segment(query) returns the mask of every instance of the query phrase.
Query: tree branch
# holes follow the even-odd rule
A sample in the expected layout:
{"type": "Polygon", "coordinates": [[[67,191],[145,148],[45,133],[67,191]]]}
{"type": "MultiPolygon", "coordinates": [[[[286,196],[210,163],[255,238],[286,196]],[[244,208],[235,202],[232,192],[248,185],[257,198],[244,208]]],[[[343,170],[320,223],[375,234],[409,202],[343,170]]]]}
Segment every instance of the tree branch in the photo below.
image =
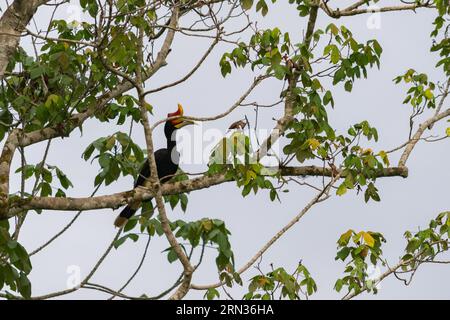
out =
{"type": "MultiPolygon", "coordinates": [[[[437,114],[420,124],[415,134],[406,145],[406,147],[399,161],[398,166],[401,167],[405,166],[408,159],[410,155],[417,143],[421,138],[425,130],[431,126],[435,123],[445,118],[450,116],[450,108],[437,114]]],[[[443,99],[447,98],[445,94],[442,98],[443,99]]]]}
{"type": "MultiPolygon", "coordinates": [[[[11,208],[6,217],[2,218],[9,218],[24,210],[40,209],[45,210],[69,211],[80,210],[85,211],[109,208],[115,209],[130,203],[138,201],[146,201],[156,196],[155,190],[138,186],[136,189],[109,195],[82,198],[42,197],[36,197],[24,199],[19,199],[10,204],[11,208]]],[[[164,183],[161,187],[161,195],[172,195],[204,189],[227,182],[233,181],[232,178],[226,177],[225,173],[210,175],[183,181],[164,183]]],[[[328,168],[313,166],[305,166],[303,167],[281,167],[283,168],[270,167],[266,168],[266,175],[272,176],[278,174],[282,176],[304,176],[329,177],[333,176],[333,171],[328,168]]],[[[377,173],[377,177],[392,177],[397,176],[406,178],[409,170],[405,167],[393,167],[391,168],[385,168],[377,173]]],[[[346,175],[337,170],[337,174],[342,174],[342,179],[346,175]]]]}
{"type": "MultiPolygon", "coordinates": [[[[161,183],[158,177],[158,172],[154,152],[152,131],[148,117],[145,98],[145,93],[143,89],[143,77],[142,73],[143,53],[143,36],[144,30],[140,28],[139,33],[138,56],[136,76],[136,88],[138,92],[139,100],[139,104],[142,122],[144,127],[145,139],[147,147],[147,155],[150,172],[149,183],[154,191],[155,195],[155,199],[159,214],[159,219],[161,222],[161,226],[169,243],[183,266],[184,272],[183,282],[174,294],[169,298],[178,300],[182,298],[187,294],[192,276],[194,270],[188,258],[181,247],[171,229],[169,220],[166,213],[164,201],[161,189],[161,183]]],[[[162,64],[166,59],[159,53],[156,64],[162,64]]],[[[176,18],[178,15],[178,7],[174,7],[174,11],[176,18]]]]}
{"type": "MultiPolygon", "coordinates": [[[[257,151],[255,156],[258,161],[265,157],[273,144],[277,141],[279,137],[283,135],[294,118],[294,111],[296,96],[294,92],[300,73],[293,67],[291,67],[292,74],[288,76],[288,86],[287,90],[284,111],[284,115],[278,120],[276,125],[269,136],[261,145],[257,151]]],[[[304,42],[306,47],[309,48],[312,38],[317,18],[318,8],[319,8],[317,3],[316,5],[312,6],[310,13],[304,42]]]]}
{"type": "Polygon", "coordinates": [[[0,80],[3,80],[7,66],[19,43],[21,34],[25,31],[26,27],[30,21],[39,6],[49,1],[47,0],[15,0],[7,9],[0,19],[0,80]]]}
{"type": "Polygon", "coordinates": [[[419,3],[403,5],[393,6],[389,6],[377,8],[372,7],[364,8],[358,8],[366,1],[359,1],[352,5],[342,10],[338,9],[333,10],[327,5],[322,0],[319,7],[329,16],[336,19],[347,16],[352,16],[369,13],[382,12],[408,11],[414,11],[420,8],[433,8],[434,6],[431,1],[427,1],[423,3],[419,3]]]}
{"type": "MultiPolygon", "coordinates": [[[[256,253],[242,268],[238,270],[238,273],[241,274],[248,270],[257,260],[261,258],[264,253],[279,239],[291,228],[298,223],[301,218],[316,204],[321,200],[322,196],[327,195],[334,183],[339,179],[339,175],[332,178],[330,182],[303,208],[295,217],[278,232],[256,253]]],[[[201,290],[205,290],[211,288],[216,288],[224,285],[222,282],[208,285],[191,285],[191,289],[201,290]]]]}

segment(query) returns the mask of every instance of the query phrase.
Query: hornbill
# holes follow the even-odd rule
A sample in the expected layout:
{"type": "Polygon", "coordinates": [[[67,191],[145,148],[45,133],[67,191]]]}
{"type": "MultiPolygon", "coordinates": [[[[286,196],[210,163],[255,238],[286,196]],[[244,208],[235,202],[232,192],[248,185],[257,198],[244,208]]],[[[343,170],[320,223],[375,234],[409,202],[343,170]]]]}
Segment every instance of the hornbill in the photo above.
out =
{"type": "MultiPolygon", "coordinates": [[[[179,164],[179,153],[176,148],[176,141],[175,136],[173,136],[177,129],[184,127],[184,126],[194,124],[194,122],[182,118],[183,114],[183,109],[180,103],[178,104],[178,108],[176,112],[170,113],[167,116],[168,118],[178,116],[178,118],[166,121],[165,123],[164,130],[165,136],[167,140],[167,148],[163,148],[156,151],[154,154],[157,167],[157,173],[161,183],[168,181],[177,172],[179,164]]],[[[141,205],[141,202],[132,202],[126,206],[115,220],[114,225],[119,228],[124,226],[127,223],[128,219],[134,215],[141,205]]],[[[139,175],[134,184],[134,188],[141,186],[146,187],[148,179],[150,176],[150,170],[148,157],[144,162],[139,174],[139,175]]]]}

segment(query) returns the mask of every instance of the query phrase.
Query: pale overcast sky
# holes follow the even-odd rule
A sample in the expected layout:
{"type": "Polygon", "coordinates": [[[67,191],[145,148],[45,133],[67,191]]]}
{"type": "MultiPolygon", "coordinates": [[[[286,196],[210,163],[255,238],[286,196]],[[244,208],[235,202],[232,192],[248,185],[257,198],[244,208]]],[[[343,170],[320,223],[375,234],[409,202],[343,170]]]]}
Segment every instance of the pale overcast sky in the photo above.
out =
{"type": "MultiPolygon", "coordinates": [[[[344,263],[335,260],[337,238],[348,229],[379,231],[388,239],[383,250],[386,258],[394,265],[402,254],[405,243],[402,232],[423,227],[440,212],[449,209],[449,173],[450,141],[446,140],[437,143],[419,143],[409,160],[409,178],[387,178],[376,181],[382,201],[365,203],[363,197],[351,192],[342,197],[334,197],[316,206],[263,256],[261,267],[268,272],[270,263],[292,270],[301,259],[318,284],[318,291],[312,298],[334,299],[343,296],[332,290],[336,279],[343,276],[344,263]]],[[[383,47],[380,70],[371,69],[367,80],[356,81],[352,94],[339,88],[333,89],[336,106],[330,113],[331,123],[340,131],[357,122],[367,120],[378,129],[380,140],[374,147],[379,150],[392,148],[407,140],[410,108],[402,104],[406,87],[393,84],[392,79],[410,68],[427,73],[434,81],[443,81],[442,72],[433,69],[438,57],[429,53],[433,14],[429,9],[416,12],[387,13],[380,15],[379,28],[367,28],[368,15],[345,18],[332,22],[346,25],[360,42],[376,38],[383,47]]],[[[280,194],[281,202],[271,202],[266,191],[243,198],[233,182],[190,193],[187,213],[177,208],[172,211],[167,205],[169,218],[192,221],[205,217],[223,219],[232,233],[231,240],[238,268],[248,260],[255,252],[307,204],[314,195],[312,190],[292,184],[289,193],[280,194]]],[[[66,233],[45,250],[32,258],[33,270],[30,277],[33,285],[33,296],[65,289],[68,277],[67,268],[72,265],[79,266],[84,277],[117,233],[112,224],[118,211],[108,210],[85,212],[66,233]]],[[[191,79],[181,85],[148,97],[155,110],[151,121],[159,120],[175,109],[178,102],[183,103],[186,114],[194,116],[214,115],[228,109],[250,84],[253,76],[249,70],[237,70],[223,80],[218,64],[221,54],[230,47],[220,45],[191,79]]],[[[93,191],[93,181],[98,169],[97,164],[84,161],[81,157],[83,150],[99,136],[105,136],[118,130],[128,131],[128,124],[120,128],[112,124],[101,124],[94,120],[85,122],[82,136],[76,129],[69,138],[54,140],[48,162],[61,167],[76,186],[67,193],[71,196],[87,196],[93,191]]],[[[407,299],[422,298],[450,298],[449,282],[450,270],[449,265],[424,265],[417,273],[411,285],[407,287],[393,277],[383,281],[378,296],[363,294],[361,298],[407,299]]],[[[140,273],[124,292],[130,295],[155,295],[172,285],[181,270],[179,263],[169,264],[161,251],[168,247],[166,240],[155,237],[152,241],[145,263],[140,273]]],[[[147,239],[143,235],[137,243],[128,242],[111,253],[91,281],[118,289],[134,271],[141,257],[147,239]]],[[[158,76],[147,83],[148,89],[177,79],[191,68],[208,47],[209,42],[177,34],[167,66],[158,76]]],[[[54,211],[40,215],[30,214],[22,231],[21,241],[30,252],[69,222],[75,213],[54,211]]],[[[299,39],[306,23],[285,1],[279,1],[265,18],[258,17],[259,29],[277,26],[283,31],[289,31],[295,39],[299,39]]],[[[207,249],[207,258],[194,276],[194,284],[207,284],[217,281],[214,250],[207,249]]],[[[275,102],[279,95],[279,82],[268,81],[255,91],[248,100],[264,103],[275,102]]],[[[255,117],[252,107],[242,107],[226,118],[212,123],[203,124],[205,128],[218,128],[224,133],[231,122],[241,119],[245,114],[253,124],[255,117]]],[[[259,128],[273,128],[273,117],[279,117],[282,107],[261,110],[259,128]]],[[[116,184],[100,190],[101,195],[132,188],[132,178],[121,178],[116,184]]],[[[104,294],[88,290],[81,290],[64,298],[106,298],[104,294]]],[[[40,161],[44,143],[27,149],[29,163],[40,161]]],[[[243,275],[244,289],[238,286],[228,291],[236,298],[242,297],[249,279],[254,273],[253,269],[243,275]]],[[[43,8],[36,15],[36,24],[45,26],[51,10],[43,8]]],[[[142,130],[136,126],[132,137],[145,147],[142,130]]],[[[204,165],[182,165],[187,172],[202,172],[204,165]]],[[[332,21],[321,12],[317,26],[323,28],[332,21]]],[[[165,146],[161,127],[155,136],[157,148],[165,146]]],[[[58,12],[58,18],[68,19],[76,7],[58,12]]],[[[446,122],[433,127],[433,134],[443,134],[446,122]]],[[[187,298],[199,298],[204,294],[192,290],[187,298]]],[[[11,185],[11,190],[17,190],[19,182],[17,174],[11,185]]],[[[397,153],[390,163],[396,164],[397,153]]],[[[241,37],[248,40],[248,33],[241,37]]]]}

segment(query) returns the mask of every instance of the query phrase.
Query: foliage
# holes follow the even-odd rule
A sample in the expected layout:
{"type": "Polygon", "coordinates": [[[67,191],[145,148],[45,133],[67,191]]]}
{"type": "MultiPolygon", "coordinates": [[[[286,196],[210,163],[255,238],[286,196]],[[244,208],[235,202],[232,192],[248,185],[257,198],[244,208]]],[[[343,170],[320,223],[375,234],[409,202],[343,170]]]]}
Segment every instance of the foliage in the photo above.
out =
{"type": "Polygon", "coordinates": [[[373,290],[375,294],[378,290],[373,284],[373,279],[369,279],[367,271],[369,263],[376,267],[381,262],[382,266],[384,263],[381,259],[382,252],[381,248],[382,242],[386,242],[382,234],[376,232],[364,231],[356,232],[350,229],[345,233],[341,235],[338,241],[338,250],[335,260],[348,261],[346,265],[345,271],[346,276],[337,280],[334,289],[339,292],[346,286],[349,293],[353,292],[358,293],[365,289],[369,291],[373,290]]]}
{"type": "Polygon", "coordinates": [[[397,83],[401,82],[402,80],[406,83],[411,83],[411,88],[408,90],[407,95],[403,103],[406,104],[410,103],[413,108],[419,108],[423,104],[424,107],[431,108],[435,108],[435,96],[434,91],[436,87],[434,83],[429,81],[427,75],[422,73],[418,74],[414,69],[410,69],[402,76],[398,76],[393,80],[397,83]]]}
{"type": "MultiPolygon", "coordinates": [[[[198,221],[188,222],[181,220],[177,220],[170,223],[171,229],[177,238],[187,241],[192,250],[198,247],[202,247],[202,251],[213,246],[217,251],[216,263],[220,278],[226,285],[231,286],[233,281],[241,283],[241,279],[234,269],[234,256],[229,239],[230,232],[226,227],[223,221],[216,219],[204,218],[198,221]]],[[[152,217],[153,211],[148,214],[144,214],[139,217],[135,216],[131,217],[123,230],[125,234],[114,242],[115,249],[119,247],[128,239],[136,242],[141,234],[151,237],[156,236],[162,236],[164,233],[160,220],[152,217]],[[141,233],[132,232],[138,225],[141,233]]],[[[168,261],[171,263],[179,259],[173,248],[166,249],[168,261]]],[[[186,245],[181,245],[185,249],[186,245]]]]}
{"type": "MultiPolygon", "coordinates": [[[[188,197],[188,193],[181,193],[177,194],[165,196],[164,195],[164,200],[169,203],[172,209],[174,209],[179,203],[183,212],[186,212],[189,199],[188,197]]],[[[176,182],[185,181],[189,179],[188,175],[184,173],[181,169],[178,169],[178,171],[176,175],[169,180],[172,182],[176,182]]]]}
{"type": "Polygon", "coordinates": [[[268,273],[255,276],[251,279],[248,288],[249,292],[244,295],[244,299],[249,300],[253,299],[270,300],[275,300],[277,295],[280,299],[299,300],[303,297],[307,299],[317,291],[317,286],[308,269],[300,262],[293,273],[289,273],[282,267],[277,268],[268,273]]]}
{"type": "Polygon", "coordinates": [[[270,194],[271,201],[279,199],[277,190],[273,185],[269,178],[275,178],[277,173],[267,169],[260,163],[254,159],[254,152],[250,142],[250,138],[241,131],[236,131],[229,137],[225,137],[216,145],[211,154],[207,173],[210,175],[220,173],[225,173],[225,178],[236,181],[237,187],[243,187],[242,192],[242,196],[247,196],[252,190],[256,194],[259,189],[268,189],[270,194]]]}
{"type": "Polygon", "coordinates": [[[413,234],[413,233],[407,230],[404,234],[407,244],[405,249],[405,253],[402,258],[403,263],[402,268],[403,271],[412,271],[417,269],[419,265],[425,262],[430,262],[435,261],[436,256],[444,252],[448,251],[450,235],[450,212],[446,211],[439,214],[435,219],[431,220],[427,229],[421,230],[413,234]]]}
{"type": "Polygon", "coordinates": [[[11,290],[19,293],[25,298],[29,298],[31,295],[31,283],[27,276],[31,272],[32,266],[27,252],[24,247],[15,240],[9,233],[9,225],[8,221],[0,221],[0,290],[6,286],[11,290]]]}
{"type": "Polygon", "coordinates": [[[59,181],[61,188],[58,187],[55,196],[58,197],[66,197],[65,190],[66,190],[74,186],[67,176],[61,169],[56,166],[51,165],[47,164],[40,163],[36,165],[28,164],[24,166],[17,169],[15,173],[21,173],[25,181],[34,176],[37,182],[36,187],[33,191],[33,194],[24,193],[24,196],[32,196],[38,193],[42,197],[46,197],[52,195],[54,186],[52,186],[53,178],[56,176],[59,181]]]}
{"type": "Polygon", "coordinates": [[[93,159],[97,159],[101,169],[94,182],[95,187],[103,182],[108,185],[117,180],[121,174],[124,176],[128,175],[137,176],[142,165],[144,158],[143,153],[139,146],[134,143],[128,135],[122,132],[118,132],[107,137],[99,138],[89,145],[83,153],[83,158],[86,160],[90,159],[94,151],[99,152],[93,159]]]}
{"type": "MultiPolygon", "coordinates": [[[[218,254],[216,258],[216,263],[221,279],[231,286],[231,282],[234,276],[237,281],[240,281],[238,275],[234,273],[234,257],[229,240],[230,231],[226,227],[223,221],[216,219],[204,218],[200,220],[192,222],[187,222],[180,220],[175,221],[171,223],[171,227],[177,237],[181,238],[188,241],[192,248],[197,248],[202,242],[202,245],[208,245],[210,244],[215,246],[218,254]]],[[[169,262],[172,262],[178,258],[171,248],[168,253],[169,262]]]]}
{"type": "MultiPolygon", "coordinates": [[[[382,252],[381,248],[382,242],[387,242],[379,232],[357,232],[350,230],[341,235],[338,241],[338,251],[335,260],[348,261],[346,265],[345,271],[346,276],[337,280],[335,284],[335,290],[340,292],[344,286],[348,289],[346,296],[350,294],[358,294],[363,291],[373,292],[375,294],[378,292],[377,285],[379,281],[383,280],[382,276],[375,278],[369,277],[368,272],[369,261],[373,267],[382,266],[386,266],[386,262],[382,257],[382,252]]],[[[436,257],[448,251],[450,242],[450,212],[446,211],[441,213],[434,219],[430,221],[428,228],[412,233],[411,231],[407,231],[403,234],[407,242],[405,248],[405,252],[396,266],[390,266],[383,277],[393,273],[407,285],[409,284],[419,266],[425,263],[439,262],[436,257]],[[409,280],[400,278],[400,272],[403,275],[411,274],[409,280]]]]}

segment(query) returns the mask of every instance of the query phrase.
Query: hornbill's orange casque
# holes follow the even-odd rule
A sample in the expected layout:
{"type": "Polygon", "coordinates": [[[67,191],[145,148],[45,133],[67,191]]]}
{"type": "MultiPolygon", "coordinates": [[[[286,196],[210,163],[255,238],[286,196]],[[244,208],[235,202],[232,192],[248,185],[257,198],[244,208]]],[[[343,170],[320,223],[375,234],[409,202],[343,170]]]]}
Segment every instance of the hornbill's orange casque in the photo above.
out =
{"type": "MultiPolygon", "coordinates": [[[[156,151],[154,154],[157,167],[157,173],[161,183],[163,183],[167,181],[177,172],[179,164],[179,154],[176,148],[176,141],[175,136],[172,137],[176,130],[187,125],[195,124],[193,122],[182,118],[183,114],[183,109],[180,103],[178,104],[178,108],[176,112],[167,114],[168,118],[177,116],[181,116],[178,118],[166,121],[164,131],[167,141],[167,148],[163,148],[156,151]]],[[[124,208],[114,222],[115,227],[122,227],[127,223],[128,219],[134,215],[141,205],[141,202],[134,202],[129,204],[124,208]]],[[[148,159],[145,159],[144,163],[137,179],[134,184],[134,188],[141,186],[145,187],[149,177],[150,177],[150,169],[148,159]]]]}

